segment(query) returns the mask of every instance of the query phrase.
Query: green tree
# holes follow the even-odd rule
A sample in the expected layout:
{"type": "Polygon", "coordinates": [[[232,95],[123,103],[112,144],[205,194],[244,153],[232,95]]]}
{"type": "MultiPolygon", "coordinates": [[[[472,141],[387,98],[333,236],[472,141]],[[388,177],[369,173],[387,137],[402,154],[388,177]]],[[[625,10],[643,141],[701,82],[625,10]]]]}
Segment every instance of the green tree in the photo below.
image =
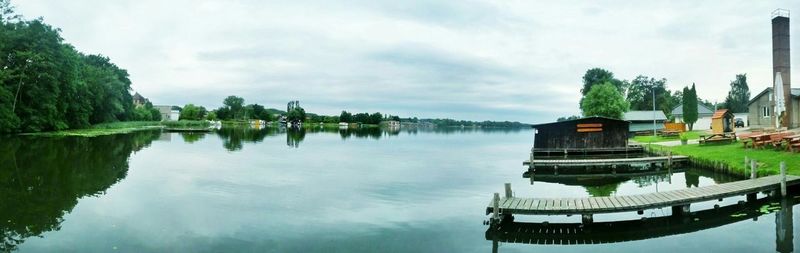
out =
{"type": "Polygon", "coordinates": [[[354,122],[352,116],[352,114],[346,111],[342,111],[339,117],[339,121],[342,122],[348,123],[352,123],[354,122]]]}
{"type": "Polygon", "coordinates": [[[599,116],[617,119],[621,119],[624,112],[628,111],[629,105],[617,88],[609,82],[604,83],[606,84],[595,85],[584,98],[582,102],[581,107],[584,116],[588,117],[595,116],[599,116]]]}
{"type": "Polygon", "coordinates": [[[132,120],[135,114],[130,93],[130,82],[127,71],[113,64],[108,57],[97,55],[84,55],[68,44],[64,43],[60,35],[60,30],[44,23],[42,19],[24,20],[14,12],[13,8],[8,0],[0,0],[0,56],[0,67],[0,132],[33,132],[87,127],[91,124],[116,121],[132,120]]]}
{"type": "Polygon", "coordinates": [[[656,79],[640,75],[630,82],[630,86],[628,88],[627,101],[630,101],[630,110],[644,110],[646,111],[653,110],[653,92],[655,92],[655,99],[656,109],[660,110],[669,116],[680,99],[675,97],[675,95],[666,88],[666,79],[656,79]]]}
{"type": "Polygon", "coordinates": [[[251,104],[253,105],[248,105],[251,111],[251,115],[249,115],[251,119],[257,119],[267,121],[271,121],[271,116],[269,112],[264,106],[257,104],[251,104]]]}
{"type": "Polygon", "coordinates": [[[693,83],[691,88],[685,87],[683,90],[682,108],[683,110],[683,121],[687,124],[690,131],[693,129],[693,124],[697,121],[698,117],[698,99],[696,93],[695,84],[693,83]]]}
{"type": "Polygon", "coordinates": [[[243,109],[244,105],[244,99],[240,97],[235,96],[231,95],[233,96],[229,96],[224,99],[223,103],[228,109],[230,114],[230,118],[233,119],[241,119],[244,117],[244,113],[243,109]]]}
{"type": "Polygon", "coordinates": [[[193,104],[188,104],[183,107],[183,108],[180,114],[180,120],[202,120],[204,119],[207,112],[205,108],[201,106],[197,106],[193,104]]]}
{"type": "Polygon", "coordinates": [[[287,112],[287,120],[289,121],[293,121],[304,122],[306,118],[306,114],[305,110],[301,107],[297,107],[290,110],[292,111],[287,112]]]}
{"type": "Polygon", "coordinates": [[[731,87],[725,100],[725,108],[729,109],[735,113],[747,112],[748,108],[747,104],[748,104],[750,97],[750,93],[749,88],[747,83],[746,74],[737,74],[735,80],[731,81],[730,86],[731,87]]]}
{"type": "Polygon", "coordinates": [[[565,117],[561,117],[557,118],[557,122],[573,120],[580,119],[581,117],[576,115],[572,115],[572,116],[565,117]]]}
{"type": "Polygon", "coordinates": [[[212,111],[210,112],[206,115],[206,119],[212,121],[216,121],[218,119],[217,116],[216,112],[212,111]]]}
{"type": "Polygon", "coordinates": [[[615,86],[619,90],[620,94],[625,92],[624,82],[619,80],[615,78],[613,73],[607,70],[600,68],[593,68],[586,71],[586,72],[582,78],[583,82],[583,87],[581,90],[583,96],[587,95],[590,90],[592,86],[602,84],[608,82],[615,86]]]}

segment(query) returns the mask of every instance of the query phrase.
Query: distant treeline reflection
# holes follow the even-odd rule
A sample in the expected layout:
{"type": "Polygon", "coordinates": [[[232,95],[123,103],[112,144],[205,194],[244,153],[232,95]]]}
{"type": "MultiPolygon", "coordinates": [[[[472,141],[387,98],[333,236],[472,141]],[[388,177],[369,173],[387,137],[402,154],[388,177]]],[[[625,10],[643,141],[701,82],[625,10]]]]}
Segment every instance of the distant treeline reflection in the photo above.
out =
{"type": "MultiPolygon", "coordinates": [[[[223,142],[223,147],[230,151],[237,151],[243,149],[243,143],[259,143],[269,136],[286,135],[286,145],[298,149],[306,137],[306,133],[317,134],[339,134],[342,140],[353,138],[379,139],[404,134],[414,135],[420,133],[450,134],[479,132],[490,133],[509,133],[523,131],[526,129],[518,128],[469,128],[453,127],[431,128],[379,128],[375,127],[355,128],[343,128],[321,127],[287,128],[283,127],[279,128],[273,127],[261,128],[239,127],[226,127],[213,131],[223,142]]],[[[192,143],[204,138],[206,133],[180,133],[184,141],[188,143],[192,143]]]]}
{"type": "Polygon", "coordinates": [[[40,235],[49,231],[59,230],[64,215],[71,212],[81,197],[102,195],[111,186],[125,178],[128,171],[128,159],[131,154],[147,147],[160,136],[160,131],[144,131],[130,134],[103,136],[91,138],[76,137],[54,138],[19,137],[3,137],[0,141],[0,196],[4,196],[0,207],[0,252],[14,251],[27,238],[40,235]]]}

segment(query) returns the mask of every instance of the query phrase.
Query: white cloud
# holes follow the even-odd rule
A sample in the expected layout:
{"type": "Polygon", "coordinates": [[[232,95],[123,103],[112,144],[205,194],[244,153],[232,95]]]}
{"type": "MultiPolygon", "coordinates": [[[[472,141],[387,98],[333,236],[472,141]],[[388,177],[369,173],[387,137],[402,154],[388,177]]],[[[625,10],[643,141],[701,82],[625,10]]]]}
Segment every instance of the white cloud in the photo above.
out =
{"type": "Polygon", "coordinates": [[[249,102],[280,108],[288,100],[300,99],[308,111],[333,114],[343,109],[358,111],[378,111],[406,116],[509,120],[544,122],[567,114],[577,114],[581,77],[588,68],[603,67],[612,71],[620,78],[631,79],[639,74],[668,79],[669,88],[677,89],[695,82],[701,98],[722,101],[734,75],[747,72],[752,94],[756,94],[771,82],[771,59],[770,14],[776,7],[800,10],[798,4],[776,1],[664,1],[654,2],[606,1],[346,1],[179,1],[87,0],[65,1],[26,0],[13,2],[26,17],[43,16],[46,22],[63,29],[63,37],[81,51],[106,55],[131,73],[135,89],[157,103],[176,104],[194,103],[216,108],[226,95],[241,95],[249,102]]]}

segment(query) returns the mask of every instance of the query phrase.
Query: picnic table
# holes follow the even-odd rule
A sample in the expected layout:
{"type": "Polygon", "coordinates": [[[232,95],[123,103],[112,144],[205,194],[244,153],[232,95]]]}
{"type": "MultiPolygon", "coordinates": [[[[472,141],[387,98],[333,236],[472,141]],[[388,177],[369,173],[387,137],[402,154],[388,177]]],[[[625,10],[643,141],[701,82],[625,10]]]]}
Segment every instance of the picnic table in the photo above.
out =
{"type": "Polygon", "coordinates": [[[794,152],[795,149],[800,149],[800,134],[793,134],[795,135],[785,136],[783,138],[783,142],[787,143],[786,144],[786,149],[791,152],[794,152]]]}
{"type": "Polygon", "coordinates": [[[749,136],[749,141],[745,142],[744,143],[746,149],[748,143],[750,143],[751,147],[754,148],[754,149],[764,145],[769,139],[770,134],[759,134],[755,135],[749,136]]]}
{"type": "Polygon", "coordinates": [[[700,145],[712,143],[721,143],[726,142],[731,143],[736,141],[736,135],[731,133],[724,133],[722,134],[721,134],[699,135],[700,139],[699,138],[699,143],[700,145]]]}

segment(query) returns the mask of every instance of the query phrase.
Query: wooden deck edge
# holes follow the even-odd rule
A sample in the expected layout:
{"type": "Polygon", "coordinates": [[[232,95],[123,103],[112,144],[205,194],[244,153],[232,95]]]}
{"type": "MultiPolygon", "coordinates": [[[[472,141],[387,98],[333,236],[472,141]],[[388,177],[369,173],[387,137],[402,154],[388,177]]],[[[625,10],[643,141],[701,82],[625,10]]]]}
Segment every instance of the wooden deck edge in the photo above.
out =
{"type": "MultiPolygon", "coordinates": [[[[590,214],[613,213],[635,211],[657,208],[662,208],[689,204],[714,200],[717,199],[738,196],[772,190],[780,187],[780,181],[758,187],[705,196],[685,198],[680,200],[664,201],[655,203],[643,204],[620,207],[598,208],[593,208],[578,210],[576,209],[540,210],[509,208],[500,208],[500,214],[507,214],[534,215],[567,215],[590,214]]],[[[621,197],[644,196],[656,193],[645,193],[647,194],[626,195],[622,196],[604,197],[572,198],[516,198],[519,199],[529,199],[541,201],[544,200],[563,200],[568,199],[573,200],[584,200],[595,199],[621,197]]],[[[800,176],[787,176],[787,186],[791,186],[800,184],[800,176]]],[[[744,183],[749,180],[764,180],[771,177],[780,177],[777,175],[745,180],[722,184],[712,186],[721,186],[739,183],[744,183]]],[[[487,215],[493,211],[491,200],[487,208],[487,215]]],[[[679,190],[674,190],[660,193],[683,191],[688,189],[681,189],[679,190]]],[[[700,187],[700,188],[711,187],[711,186],[700,187]]],[[[506,199],[504,198],[501,201],[501,203],[506,199]]]]}

